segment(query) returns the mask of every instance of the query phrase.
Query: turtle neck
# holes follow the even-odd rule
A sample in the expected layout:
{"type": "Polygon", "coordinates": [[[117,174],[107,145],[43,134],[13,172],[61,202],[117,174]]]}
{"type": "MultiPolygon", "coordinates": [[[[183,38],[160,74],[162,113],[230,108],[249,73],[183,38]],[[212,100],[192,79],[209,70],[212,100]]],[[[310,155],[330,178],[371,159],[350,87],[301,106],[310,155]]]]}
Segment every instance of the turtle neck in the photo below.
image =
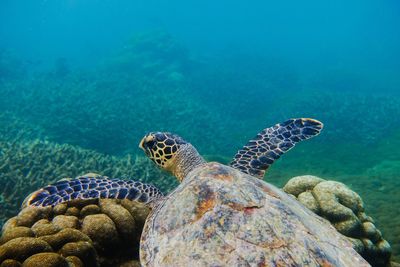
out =
{"type": "Polygon", "coordinates": [[[185,144],[180,147],[178,152],[175,157],[174,162],[171,167],[170,170],[174,176],[176,176],[181,183],[185,177],[193,170],[197,167],[205,163],[206,162],[197,151],[191,144],[185,144]]]}

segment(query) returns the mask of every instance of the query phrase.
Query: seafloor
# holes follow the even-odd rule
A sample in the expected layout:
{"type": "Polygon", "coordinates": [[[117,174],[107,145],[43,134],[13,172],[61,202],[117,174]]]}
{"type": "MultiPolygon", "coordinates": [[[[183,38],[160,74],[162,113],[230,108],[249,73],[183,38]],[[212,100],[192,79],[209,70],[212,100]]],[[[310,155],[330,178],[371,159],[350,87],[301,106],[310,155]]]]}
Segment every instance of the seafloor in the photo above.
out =
{"type": "Polygon", "coordinates": [[[73,177],[90,171],[114,177],[127,177],[153,183],[166,192],[175,186],[176,182],[149,163],[137,148],[137,143],[146,132],[155,130],[176,132],[188,140],[208,159],[227,163],[237,150],[261,129],[293,117],[313,117],[324,122],[325,128],[319,137],[299,145],[270,168],[265,180],[282,187],[292,176],[311,174],[327,179],[342,181],[363,198],[367,211],[392,247],[395,260],[400,261],[400,176],[400,99],[392,94],[372,93],[361,79],[339,71],[323,75],[303,77],[289,66],[262,58],[241,57],[201,60],[194,58],[187,50],[165,33],[153,33],[136,37],[114,56],[89,70],[75,70],[64,60],[57,61],[51,71],[31,72],[29,66],[15,56],[3,51],[0,55],[0,217],[2,222],[17,213],[20,205],[26,195],[41,186],[64,177],[73,177]]]}

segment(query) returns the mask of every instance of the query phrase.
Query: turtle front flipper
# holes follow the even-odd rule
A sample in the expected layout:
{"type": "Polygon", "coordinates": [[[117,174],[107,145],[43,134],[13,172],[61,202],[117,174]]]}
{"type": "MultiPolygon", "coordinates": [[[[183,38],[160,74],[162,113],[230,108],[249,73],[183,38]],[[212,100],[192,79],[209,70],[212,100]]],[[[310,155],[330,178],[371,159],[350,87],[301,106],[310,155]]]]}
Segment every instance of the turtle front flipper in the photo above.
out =
{"type": "Polygon", "coordinates": [[[149,203],[162,197],[163,195],[161,191],[153,185],[131,180],[113,179],[104,176],[94,175],[85,175],[70,179],[64,179],[49,185],[38,190],[29,195],[24,201],[23,206],[54,206],[60,203],[71,201],[77,199],[98,199],[102,198],[115,199],[124,199],[135,200],[144,203],[149,203]]]}
{"type": "Polygon", "coordinates": [[[267,128],[260,132],[255,138],[251,140],[240,150],[235,154],[233,161],[229,164],[233,167],[245,173],[262,178],[269,166],[283,154],[291,149],[297,143],[303,140],[306,140],[319,134],[323,127],[322,123],[316,120],[307,118],[296,118],[277,124],[273,127],[267,128]]]}

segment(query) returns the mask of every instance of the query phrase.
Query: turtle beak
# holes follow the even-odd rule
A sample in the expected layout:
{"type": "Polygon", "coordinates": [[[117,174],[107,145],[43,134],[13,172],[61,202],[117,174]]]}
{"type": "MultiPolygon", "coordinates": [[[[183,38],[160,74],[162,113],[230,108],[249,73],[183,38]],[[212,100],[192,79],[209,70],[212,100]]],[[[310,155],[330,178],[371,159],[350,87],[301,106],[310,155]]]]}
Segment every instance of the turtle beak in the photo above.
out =
{"type": "Polygon", "coordinates": [[[145,150],[144,145],[144,143],[145,137],[143,138],[142,139],[139,144],[139,148],[143,150],[145,150]]]}

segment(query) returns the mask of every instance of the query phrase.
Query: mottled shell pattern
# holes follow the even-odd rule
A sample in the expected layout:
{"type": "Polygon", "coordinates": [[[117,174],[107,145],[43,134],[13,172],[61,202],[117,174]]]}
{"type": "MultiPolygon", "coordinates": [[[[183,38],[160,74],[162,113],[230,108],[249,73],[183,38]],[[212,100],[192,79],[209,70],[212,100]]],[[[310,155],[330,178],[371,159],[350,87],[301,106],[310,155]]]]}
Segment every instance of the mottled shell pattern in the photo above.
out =
{"type": "Polygon", "coordinates": [[[208,163],[194,169],[172,193],[162,200],[146,221],[141,241],[141,263],[145,266],[370,266],[367,262],[353,250],[351,244],[346,240],[325,220],[317,216],[279,189],[261,180],[219,163],[208,163]]]}

